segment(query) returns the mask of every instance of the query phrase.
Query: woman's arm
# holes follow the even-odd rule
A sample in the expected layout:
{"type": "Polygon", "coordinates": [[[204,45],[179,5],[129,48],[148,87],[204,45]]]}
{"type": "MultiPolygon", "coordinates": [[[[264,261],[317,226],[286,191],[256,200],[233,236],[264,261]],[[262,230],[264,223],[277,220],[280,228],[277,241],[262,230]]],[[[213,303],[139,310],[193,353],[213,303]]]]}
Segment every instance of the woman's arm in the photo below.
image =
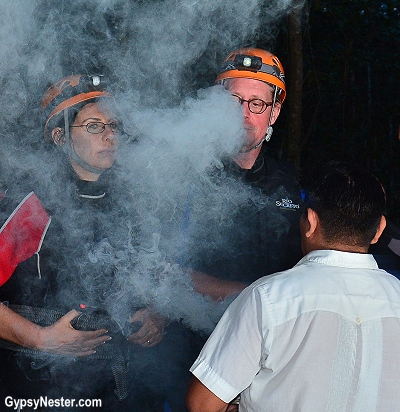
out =
{"type": "Polygon", "coordinates": [[[0,338],[9,341],[18,345],[51,353],[63,355],[76,356],[83,356],[95,353],[95,348],[100,345],[111,339],[111,337],[106,335],[106,329],[102,329],[94,331],[79,331],[74,329],[70,324],[71,320],[80,313],[73,309],[52,325],[46,327],[42,327],[26,319],[0,302],[0,338]]]}

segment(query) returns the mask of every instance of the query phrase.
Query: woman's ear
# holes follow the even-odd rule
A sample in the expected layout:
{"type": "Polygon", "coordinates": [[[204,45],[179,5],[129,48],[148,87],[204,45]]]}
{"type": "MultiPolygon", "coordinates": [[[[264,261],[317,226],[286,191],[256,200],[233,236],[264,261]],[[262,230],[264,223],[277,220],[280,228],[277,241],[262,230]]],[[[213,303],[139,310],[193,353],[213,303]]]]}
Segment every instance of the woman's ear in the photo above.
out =
{"type": "Polygon", "coordinates": [[[57,127],[52,130],[52,139],[54,143],[58,146],[62,146],[65,142],[66,141],[64,133],[64,131],[61,127],[57,127]]]}

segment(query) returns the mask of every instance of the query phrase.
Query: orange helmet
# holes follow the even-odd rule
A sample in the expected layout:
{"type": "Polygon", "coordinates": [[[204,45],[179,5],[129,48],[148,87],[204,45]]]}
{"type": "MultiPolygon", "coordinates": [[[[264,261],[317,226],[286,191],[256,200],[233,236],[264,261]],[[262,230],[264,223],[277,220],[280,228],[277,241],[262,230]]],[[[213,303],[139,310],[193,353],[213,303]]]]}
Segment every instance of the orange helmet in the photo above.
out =
{"type": "Polygon", "coordinates": [[[284,70],[282,65],[277,57],[268,51],[255,48],[245,48],[231,52],[225,60],[216,79],[216,84],[226,79],[239,78],[246,78],[258,80],[268,83],[277,88],[279,99],[282,103],[286,95],[286,90],[284,70]]]}
{"type": "Polygon", "coordinates": [[[44,129],[44,134],[45,140],[50,140],[50,136],[48,132],[49,122],[56,116],[63,112],[64,110],[83,102],[101,97],[111,97],[113,96],[104,89],[105,85],[102,76],[96,75],[92,76],[79,74],[66,77],[49,87],[42,99],[41,104],[45,124],[44,129]]]}

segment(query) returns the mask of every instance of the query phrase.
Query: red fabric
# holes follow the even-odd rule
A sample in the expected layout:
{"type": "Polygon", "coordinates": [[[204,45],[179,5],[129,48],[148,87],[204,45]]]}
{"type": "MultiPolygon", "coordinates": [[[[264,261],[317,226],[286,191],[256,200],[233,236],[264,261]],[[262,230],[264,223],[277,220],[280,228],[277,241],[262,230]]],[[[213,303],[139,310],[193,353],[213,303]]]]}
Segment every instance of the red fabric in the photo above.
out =
{"type": "Polygon", "coordinates": [[[39,251],[51,219],[38,198],[32,191],[26,196],[9,217],[0,230],[0,286],[8,281],[18,264],[26,260],[39,251]]]}

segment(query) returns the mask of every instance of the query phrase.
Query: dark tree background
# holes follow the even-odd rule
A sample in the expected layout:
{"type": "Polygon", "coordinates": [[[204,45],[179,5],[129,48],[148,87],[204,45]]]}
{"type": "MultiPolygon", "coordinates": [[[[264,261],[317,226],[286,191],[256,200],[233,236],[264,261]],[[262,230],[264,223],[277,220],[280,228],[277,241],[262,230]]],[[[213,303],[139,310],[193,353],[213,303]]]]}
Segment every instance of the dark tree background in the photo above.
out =
{"type": "Polygon", "coordinates": [[[399,165],[400,151],[400,81],[400,10],[398,1],[358,0],[317,0],[306,3],[302,9],[296,9],[283,21],[275,50],[276,54],[282,57],[288,80],[288,101],[279,120],[278,138],[273,142],[276,156],[296,162],[303,168],[319,162],[326,162],[332,159],[345,159],[362,164],[379,177],[388,192],[388,214],[395,222],[400,223],[400,169],[399,165]],[[301,34],[297,33],[301,17],[301,34]],[[300,76],[303,84],[297,84],[300,76]]]}

